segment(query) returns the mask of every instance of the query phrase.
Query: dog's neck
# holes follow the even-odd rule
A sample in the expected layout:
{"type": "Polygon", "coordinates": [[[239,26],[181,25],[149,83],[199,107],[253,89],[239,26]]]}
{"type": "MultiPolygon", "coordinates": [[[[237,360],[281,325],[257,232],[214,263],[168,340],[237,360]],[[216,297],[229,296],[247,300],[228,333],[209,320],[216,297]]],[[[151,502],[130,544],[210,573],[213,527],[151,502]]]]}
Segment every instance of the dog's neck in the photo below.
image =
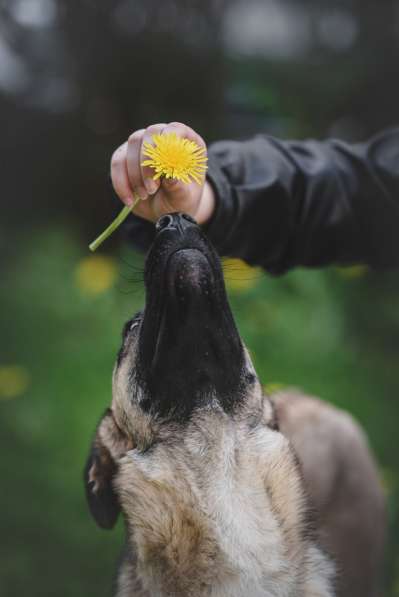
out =
{"type": "MultiPolygon", "coordinates": [[[[151,446],[147,451],[132,450],[121,460],[116,484],[127,523],[130,542],[137,556],[136,573],[146,591],[142,595],[183,597],[208,595],[214,597],[271,597],[306,596],[309,583],[318,582],[325,585],[325,591],[313,594],[328,596],[328,565],[323,570],[323,558],[306,536],[307,527],[306,506],[300,472],[294,455],[286,439],[273,428],[273,411],[269,401],[253,394],[234,415],[225,413],[217,403],[194,413],[190,421],[184,425],[147,423],[147,431],[140,439],[151,446]]],[[[120,591],[120,596],[129,595],[120,591]]]]}

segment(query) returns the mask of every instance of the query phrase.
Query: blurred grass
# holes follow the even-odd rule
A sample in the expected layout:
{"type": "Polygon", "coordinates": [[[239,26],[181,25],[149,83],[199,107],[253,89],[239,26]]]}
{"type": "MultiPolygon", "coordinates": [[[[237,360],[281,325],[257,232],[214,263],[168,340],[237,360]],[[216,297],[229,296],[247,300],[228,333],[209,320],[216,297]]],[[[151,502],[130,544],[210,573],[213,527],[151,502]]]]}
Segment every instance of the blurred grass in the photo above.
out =
{"type": "MultiPolygon", "coordinates": [[[[143,304],[142,257],[123,247],[117,257],[89,256],[87,248],[63,230],[43,230],[27,238],[12,241],[24,247],[7,266],[2,279],[0,332],[4,349],[0,357],[0,389],[14,383],[12,395],[6,390],[1,401],[0,437],[2,490],[0,494],[3,546],[0,571],[0,594],[9,597],[25,595],[68,597],[109,595],[118,553],[122,543],[122,528],[111,533],[97,529],[87,511],[83,492],[82,471],[92,433],[101,414],[110,402],[112,369],[123,323],[143,304]],[[21,373],[24,383],[13,382],[10,370],[21,373]]],[[[392,293],[378,292],[381,278],[360,270],[297,271],[276,280],[231,260],[224,269],[234,314],[264,385],[293,385],[351,411],[366,429],[381,467],[390,505],[391,537],[387,560],[387,597],[399,594],[399,539],[398,534],[399,459],[396,443],[399,402],[397,302],[397,279],[392,277],[392,293]]]]}

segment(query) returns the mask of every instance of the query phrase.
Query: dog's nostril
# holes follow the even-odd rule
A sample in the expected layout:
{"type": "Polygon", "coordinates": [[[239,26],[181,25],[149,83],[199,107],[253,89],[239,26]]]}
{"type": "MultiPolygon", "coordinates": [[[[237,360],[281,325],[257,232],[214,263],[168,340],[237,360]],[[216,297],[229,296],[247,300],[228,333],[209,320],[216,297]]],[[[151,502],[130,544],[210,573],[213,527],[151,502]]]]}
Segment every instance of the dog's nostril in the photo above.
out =
{"type": "Polygon", "coordinates": [[[197,222],[189,215],[185,213],[183,213],[182,215],[181,213],[181,217],[187,221],[194,224],[197,224],[197,222]]]}
{"type": "Polygon", "coordinates": [[[172,226],[173,222],[173,218],[171,215],[167,214],[162,216],[158,219],[158,220],[156,224],[156,229],[158,232],[164,229],[172,226]]]}

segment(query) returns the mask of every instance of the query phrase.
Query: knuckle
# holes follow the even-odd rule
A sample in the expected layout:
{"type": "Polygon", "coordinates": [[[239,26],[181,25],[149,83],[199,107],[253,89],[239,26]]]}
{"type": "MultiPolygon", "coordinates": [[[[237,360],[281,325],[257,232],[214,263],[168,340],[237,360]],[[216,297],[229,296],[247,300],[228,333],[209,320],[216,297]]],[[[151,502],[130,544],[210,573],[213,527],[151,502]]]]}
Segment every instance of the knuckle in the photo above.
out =
{"type": "Polygon", "coordinates": [[[143,130],[138,130],[136,131],[135,131],[129,136],[128,141],[129,144],[135,143],[141,138],[143,134],[143,130]]]}
{"type": "Polygon", "coordinates": [[[158,130],[159,129],[161,125],[159,124],[150,124],[150,126],[147,126],[146,131],[146,133],[151,133],[158,130]]]}
{"type": "Polygon", "coordinates": [[[166,132],[170,131],[174,133],[179,136],[185,136],[187,133],[187,129],[186,125],[179,123],[171,123],[167,128],[166,132]]]}
{"type": "Polygon", "coordinates": [[[146,133],[150,133],[150,134],[154,132],[158,131],[164,126],[161,124],[155,124],[148,126],[146,130],[146,133]]]}

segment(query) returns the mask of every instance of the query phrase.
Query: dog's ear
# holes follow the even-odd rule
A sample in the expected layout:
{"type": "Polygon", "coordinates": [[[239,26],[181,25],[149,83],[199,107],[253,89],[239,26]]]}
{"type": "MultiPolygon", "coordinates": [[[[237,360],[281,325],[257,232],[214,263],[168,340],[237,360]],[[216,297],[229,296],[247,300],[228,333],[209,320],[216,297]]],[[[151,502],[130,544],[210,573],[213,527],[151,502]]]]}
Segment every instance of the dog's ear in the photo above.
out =
{"type": "Polygon", "coordinates": [[[110,529],[115,525],[120,509],[118,498],[113,487],[113,480],[117,471],[117,459],[133,447],[117,426],[111,410],[109,408],[101,419],[96,431],[84,472],[84,478],[87,500],[91,513],[99,526],[106,529],[110,529]]]}

